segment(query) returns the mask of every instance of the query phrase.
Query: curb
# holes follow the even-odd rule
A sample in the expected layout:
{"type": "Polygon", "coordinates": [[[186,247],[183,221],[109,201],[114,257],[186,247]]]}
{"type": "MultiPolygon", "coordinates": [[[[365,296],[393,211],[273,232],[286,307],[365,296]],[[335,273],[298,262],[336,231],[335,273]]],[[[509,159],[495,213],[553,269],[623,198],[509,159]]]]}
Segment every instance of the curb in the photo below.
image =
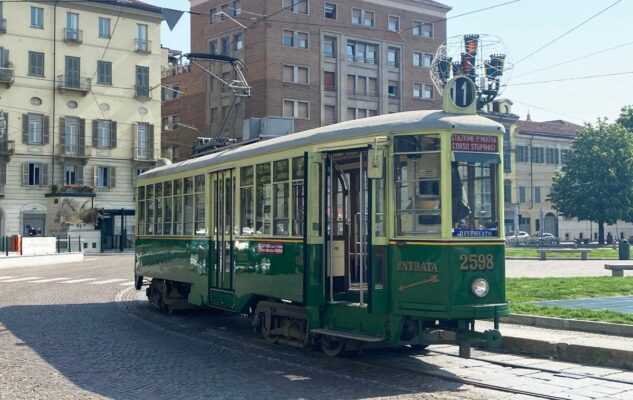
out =
{"type": "Polygon", "coordinates": [[[578,331],[608,335],[629,337],[633,337],[633,325],[608,323],[602,322],[547,317],[521,314],[511,314],[506,318],[502,318],[503,322],[511,324],[539,327],[550,329],[578,331]]]}
{"type": "Polygon", "coordinates": [[[623,350],[561,343],[542,341],[538,340],[505,336],[499,348],[517,354],[527,354],[559,361],[578,363],[585,365],[620,368],[621,369],[633,369],[633,353],[628,351],[623,350]]]}

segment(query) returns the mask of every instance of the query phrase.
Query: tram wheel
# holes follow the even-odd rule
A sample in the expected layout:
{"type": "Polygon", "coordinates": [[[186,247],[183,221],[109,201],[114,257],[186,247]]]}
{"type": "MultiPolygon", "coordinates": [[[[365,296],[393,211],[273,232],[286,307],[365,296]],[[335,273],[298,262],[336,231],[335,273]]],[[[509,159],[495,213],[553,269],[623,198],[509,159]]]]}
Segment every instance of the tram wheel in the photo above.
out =
{"type": "Polygon", "coordinates": [[[321,337],[320,344],[322,351],[327,355],[332,357],[336,357],[343,353],[345,346],[344,340],[340,340],[328,335],[322,335],[321,337]]]}
{"type": "Polygon", "coordinates": [[[267,327],[266,315],[263,313],[260,314],[261,327],[261,331],[264,338],[267,343],[271,344],[275,344],[278,342],[278,338],[274,335],[272,333],[272,320],[271,323],[271,327],[269,330],[267,327]]]}

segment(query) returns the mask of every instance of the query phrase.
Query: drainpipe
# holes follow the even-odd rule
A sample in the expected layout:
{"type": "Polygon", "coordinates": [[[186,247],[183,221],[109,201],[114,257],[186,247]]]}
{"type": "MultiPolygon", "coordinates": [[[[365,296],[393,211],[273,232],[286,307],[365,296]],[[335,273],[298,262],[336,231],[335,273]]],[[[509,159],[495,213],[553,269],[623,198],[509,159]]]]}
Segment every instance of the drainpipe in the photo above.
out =
{"type": "Polygon", "coordinates": [[[49,126],[52,131],[51,132],[52,151],[51,156],[52,163],[51,168],[51,174],[50,178],[51,188],[54,184],[55,172],[55,136],[56,128],[55,130],[56,120],[56,83],[57,85],[56,76],[56,51],[57,41],[56,37],[57,29],[57,4],[59,0],[55,0],[53,5],[54,9],[53,32],[53,89],[53,94],[52,117],[49,126]]]}

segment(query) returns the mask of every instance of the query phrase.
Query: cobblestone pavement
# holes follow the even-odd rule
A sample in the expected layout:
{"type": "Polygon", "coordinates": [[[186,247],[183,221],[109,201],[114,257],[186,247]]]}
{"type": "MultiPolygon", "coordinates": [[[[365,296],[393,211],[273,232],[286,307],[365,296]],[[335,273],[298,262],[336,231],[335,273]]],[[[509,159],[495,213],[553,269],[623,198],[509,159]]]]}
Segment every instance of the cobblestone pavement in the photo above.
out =
{"type": "MultiPolygon", "coordinates": [[[[84,263],[5,270],[0,274],[0,399],[41,399],[110,398],[121,399],[284,398],[521,399],[526,397],[482,389],[419,375],[416,371],[425,370],[450,378],[461,377],[535,390],[572,399],[629,399],[631,386],[613,382],[606,385],[595,380],[552,376],[533,370],[503,368],[476,360],[465,360],[439,354],[413,357],[406,351],[368,351],[364,355],[333,359],[316,352],[266,344],[251,332],[249,321],[235,316],[199,311],[168,316],[153,308],[129,285],[133,259],[129,256],[89,257],[84,263]]],[[[506,355],[489,355],[501,359],[505,357],[527,365],[543,363],[557,369],[563,364],[506,355]]],[[[607,369],[588,369],[593,373],[633,380],[626,372],[607,369]]],[[[583,366],[566,364],[569,371],[583,371],[583,366]]]]}

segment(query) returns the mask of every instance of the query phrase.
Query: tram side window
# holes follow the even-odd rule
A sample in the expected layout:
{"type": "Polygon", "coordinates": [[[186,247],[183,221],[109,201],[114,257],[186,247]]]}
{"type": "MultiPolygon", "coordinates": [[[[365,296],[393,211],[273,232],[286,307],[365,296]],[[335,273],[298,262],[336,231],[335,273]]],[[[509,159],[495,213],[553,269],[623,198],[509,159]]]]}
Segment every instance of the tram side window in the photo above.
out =
{"type": "Polygon", "coordinates": [[[162,235],[162,223],[163,225],[162,216],[163,209],[162,202],[162,183],[157,183],[159,184],[155,184],[155,210],[154,208],[155,214],[155,224],[154,235],[162,235]]]}
{"type": "Polygon", "coordinates": [[[168,235],[172,234],[172,227],[173,215],[172,217],[173,209],[172,188],[172,181],[167,181],[163,183],[163,204],[164,202],[163,233],[164,235],[168,235]]]}
{"type": "Polygon", "coordinates": [[[305,216],[304,203],[305,194],[304,191],[304,157],[297,157],[292,159],[292,196],[293,218],[293,227],[292,236],[303,236],[305,216]]]}
{"type": "Polygon", "coordinates": [[[453,227],[457,229],[489,229],[494,230],[498,229],[498,222],[497,173],[498,163],[464,162],[457,161],[452,163],[451,175],[452,179],[452,217],[453,227]]]}
{"type": "Polygon", "coordinates": [[[188,177],[183,179],[184,187],[184,235],[187,236],[193,235],[194,225],[194,209],[193,186],[193,177],[188,177]]]}
{"type": "Polygon", "coordinates": [[[182,180],[178,179],[173,181],[173,194],[174,192],[173,201],[174,212],[173,217],[173,231],[175,235],[183,235],[183,207],[182,184],[182,180]]]}
{"type": "Polygon", "coordinates": [[[256,165],[256,234],[271,234],[271,227],[272,223],[271,216],[272,206],[271,202],[272,198],[271,177],[271,168],[270,163],[265,163],[256,165]]]}
{"type": "Polygon", "coordinates": [[[137,235],[145,235],[145,186],[139,186],[137,190],[138,194],[137,195],[138,212],[137,225],[137,235]]]}
{"type": "Polygon", "coordinates": [[[205,217],[205,179],[204,175],[199,175],[195,177],[195,234],[196,235],[206,235],[207,233],[205,217]]]}
{"type": "Polygon", "coordinates": [[[241,167],[240,172],[240,202],[241,206],[240,215],[240,231],[242,235],[251,235],[255,233],[253,205],[254,175],[252,166],[248,166],[246,167],[241,167]]]}
{"type": "Polygon", "coordinates": [[[154,202],[153,200],[154,186],[149,184],[146,188],[146,203],[145,201],[146,207],[146,235],[154,235],[154,202]]]}
{"type": "Polygon", "coordinates": [[[284,236],[289,236],[289,209],[288,205],[289,195],[289,160],[281,160],[273,162],[273,235],[284,236]]]}
{"type": "Polygon", "coordinates": [[[441,231],[440,190],[441,175],[440,150],[440,135],[409,135],[395,138],[394,160],[395,186],[396,195],[395,214],[396,235],[403,236],[413,236],[438,235],[441,231]]]}
{"type": "Polygon", "coordinates": [[[375,215],[374,232],[376,237],[382,237],[386,236],[385,217],[385,179],[377,179],[373,181],[376,186],[375,211],[375,215]]]}

